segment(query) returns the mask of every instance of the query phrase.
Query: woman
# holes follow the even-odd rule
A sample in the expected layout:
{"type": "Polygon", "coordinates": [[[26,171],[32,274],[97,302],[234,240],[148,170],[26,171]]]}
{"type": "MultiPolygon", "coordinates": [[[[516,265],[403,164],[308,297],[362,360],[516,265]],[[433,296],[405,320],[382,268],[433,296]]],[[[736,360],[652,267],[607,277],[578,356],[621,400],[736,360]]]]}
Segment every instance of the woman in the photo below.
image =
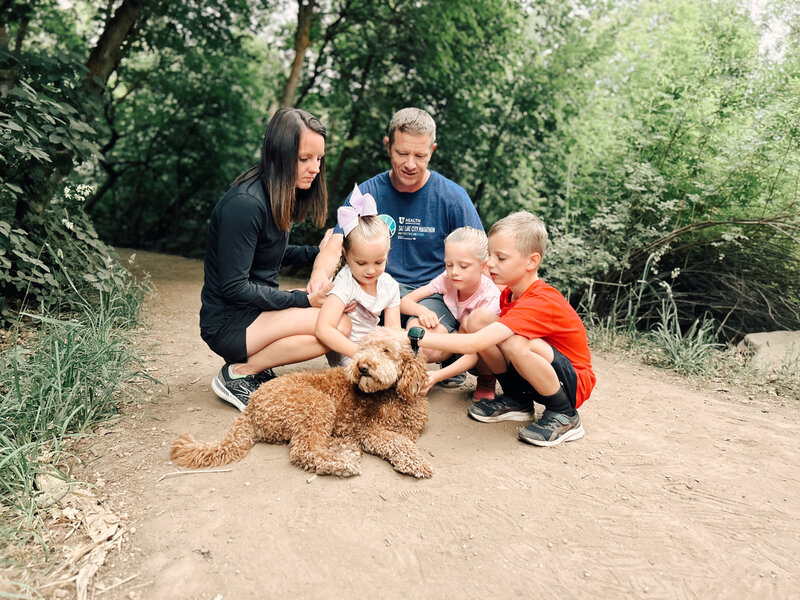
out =
{"type": "Polygon", "coordinates": [[[244,411],[251,390],[275,376],[270,367],[303,361],[324,354],[327,350],[313,335],[318,313],[330,286],[310,294],[303,290],[278,290],[278,271],[282,264],[312,264],[319,251],[317,246],[289,246],[288,240],[292,222],[303,220],[309,212],[318,228],[324,225],[327,205],[324,159],[325,131],[319,121],[308,112],[292,108],[282,108],[271,119],[266,130],[259,164],[241,175],[217,204],[211,215],[204,264],[205,275],[200,316],[201,336],[211,349],[227,362],[212,382],[212,388],[219,397],[244,411]]]}

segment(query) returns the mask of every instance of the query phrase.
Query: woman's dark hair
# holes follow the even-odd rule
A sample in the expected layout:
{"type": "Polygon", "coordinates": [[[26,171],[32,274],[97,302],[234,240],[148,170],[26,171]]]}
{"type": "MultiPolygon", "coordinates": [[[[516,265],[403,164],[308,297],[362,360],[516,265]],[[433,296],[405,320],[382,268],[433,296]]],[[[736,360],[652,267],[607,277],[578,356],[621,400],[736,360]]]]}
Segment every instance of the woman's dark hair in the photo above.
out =
{"type": "Polygon", "coordinates": [[[308,190],[297,190],[296,185],[298,157],[301,133],[306,128],[326,138],[326,132],[318,119],[306,111],[294,108],[281,108],[273,115],[268,124],[262,146],[262,155],[259,164],[239,176],[234,183],[237,185],[251,178],[260,180],[266,192],[275,224],[281,231],[289,231],[292,221],[301,221],[310,213],[314,224],[318,227],[324,227],[327,214],[327,197],[325,163],[324,156],[321,161],[319,173],[308,190]]]}

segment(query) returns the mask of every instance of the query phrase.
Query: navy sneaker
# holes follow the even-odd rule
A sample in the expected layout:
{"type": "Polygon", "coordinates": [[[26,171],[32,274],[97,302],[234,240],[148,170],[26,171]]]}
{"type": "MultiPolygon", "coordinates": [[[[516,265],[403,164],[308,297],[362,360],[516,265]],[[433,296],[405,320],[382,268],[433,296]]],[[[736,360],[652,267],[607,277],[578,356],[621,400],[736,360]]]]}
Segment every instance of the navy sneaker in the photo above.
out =
{"type": "Polygon", "coordinates": [[[229,368],[230,364],[225,364],[216,377],[212,380],[211,385],[212,389],[219,398],[231,404],[239,410],[244,412],[251,393],[261,385],[262,381],[258,381],[264,372],[254,375],[248,375],[243,377],[233,378],[229,375],[229,368]]]}
{"type": "Polygon", "coordinates": [[[468,412],[469,416],[479,421],[489,423],[511,420],[512,421],[526,421],[533,418],[533,403],[530,401],[520,401],[505,395],[500,395],[493,399],[487,399],[476,402],[468,408],[468,412]]]}
{"type": "Polygon", "coordinates": [[[545,409],[540,419],[519,431],[519,439],[527,443],[539,446],[553,446],[564,442],[573,441],[584,437],[585,431],[582,425],[577,410],[573,416],[569,416],[563,413],[556,412],[545,409]]]}

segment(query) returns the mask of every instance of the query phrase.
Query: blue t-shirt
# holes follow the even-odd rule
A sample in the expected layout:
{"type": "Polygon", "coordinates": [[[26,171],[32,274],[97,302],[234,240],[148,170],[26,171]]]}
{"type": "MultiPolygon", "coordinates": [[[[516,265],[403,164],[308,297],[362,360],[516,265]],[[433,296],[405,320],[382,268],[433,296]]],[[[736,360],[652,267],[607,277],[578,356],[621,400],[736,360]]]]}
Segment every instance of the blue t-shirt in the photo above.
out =
{"type": "MultiPolygon", "coordinates": [[[[374,198],[380,215],[390,228],[391,236],[391,247],[388,257],[386,271],[401,284],[415,288],[425,285],[442,272],[444,264],[444,238],[458,227],[469,226],[483,230],[482,224],[474,206],[463,188],[432,170],[427,182],[421,189],[411,193],[398,192],[391,183],[388,170],[360,184],[359,189],[363,194],[370,193],[374,198]]],[[[343,233],[337,224],[334,233],[343,233]]],[[[349,195],[344,204],[349,205],[349,195]]]]}

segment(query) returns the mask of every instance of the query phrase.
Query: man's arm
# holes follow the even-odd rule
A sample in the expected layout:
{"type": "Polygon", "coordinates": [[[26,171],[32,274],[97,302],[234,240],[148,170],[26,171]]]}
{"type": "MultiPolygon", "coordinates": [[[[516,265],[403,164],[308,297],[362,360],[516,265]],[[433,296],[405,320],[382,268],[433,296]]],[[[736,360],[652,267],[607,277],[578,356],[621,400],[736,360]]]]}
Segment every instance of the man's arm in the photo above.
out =
{"type": "Polygon", "coordinates": [[[343,234],[339,233],[333,233],[328,240],[315,259],[311,275],[306,289],[309,294],[312,294],[318,290],[324,288],[330,282],[339,263],[342,250],[343,234]]]}
{"type": "Polygon", "coordinates": [[[460,354],[468,354],[477,353],[499,344],[515,334],[508,327],[498,322],[494,322],[474,333],[427,333],[419,342],[419,347],[460,354]]]}

